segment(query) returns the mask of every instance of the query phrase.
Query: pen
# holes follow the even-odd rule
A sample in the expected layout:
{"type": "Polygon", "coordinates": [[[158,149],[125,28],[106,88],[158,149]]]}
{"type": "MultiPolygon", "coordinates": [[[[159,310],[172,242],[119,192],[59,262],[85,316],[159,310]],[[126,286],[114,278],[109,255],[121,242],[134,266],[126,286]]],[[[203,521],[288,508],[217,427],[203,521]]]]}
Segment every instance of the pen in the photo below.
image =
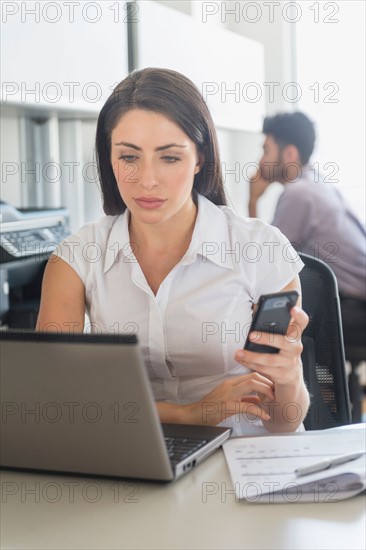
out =
{"type": "Polygon", "coordinates": [[[345,463],[349,462],[358,458],[365,454],[365,451],[359,452],[337,456],[333,458],[326,459],[314,464],[296,469],[295,472],[298,477],[307,475],[328,469],[335,466],[345,463]]]}

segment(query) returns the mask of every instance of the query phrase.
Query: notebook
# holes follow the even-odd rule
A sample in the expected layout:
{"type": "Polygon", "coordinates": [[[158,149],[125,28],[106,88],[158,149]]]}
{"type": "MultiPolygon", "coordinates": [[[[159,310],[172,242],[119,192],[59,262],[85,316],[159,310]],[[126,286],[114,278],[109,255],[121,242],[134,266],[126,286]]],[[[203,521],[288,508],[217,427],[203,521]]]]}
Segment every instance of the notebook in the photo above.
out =
{"type": "Polygon", "coordinates": [[[274,502],[290,503],[303,502],[337,502],[364,492],[366,487],[366,466],[365,462],[366,440],[366,425],[359,425],[353,429],[350,425],[347,430],[323,430],[285,434],[268,435],[256,437],[234,438],[224,444],[224,451],[233,484],[235,489],[236,499],[251,502],[269,503],[274,502]]]}
{"type": "Polygon", "coordinates": [[[114,335],[37,333],[30,331],[0,331],[1,404],[1,438],[0,467],[55,471],[82,474],[170,481],[186,473],[212,453],[230,436],[230,429],[219,427],[168,424],[161,425],[137,337],[132,335],[114,335]]]}

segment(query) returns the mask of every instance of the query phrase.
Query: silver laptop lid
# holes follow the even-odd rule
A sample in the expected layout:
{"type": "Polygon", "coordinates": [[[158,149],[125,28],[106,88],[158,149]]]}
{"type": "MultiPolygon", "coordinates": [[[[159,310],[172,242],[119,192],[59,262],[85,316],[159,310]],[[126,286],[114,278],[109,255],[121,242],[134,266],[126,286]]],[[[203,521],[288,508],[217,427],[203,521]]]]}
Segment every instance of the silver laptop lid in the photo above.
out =
{"type": "Polygon", "coordinates": [[[7,331],[0,333],[1,403],[1,439],[0,464],[4,467],[30,468],[89,474],[169,480],[174,477],[164,441],[162,430],[150,385],[136,337],[123,335],[77,335],[7,331]]]}

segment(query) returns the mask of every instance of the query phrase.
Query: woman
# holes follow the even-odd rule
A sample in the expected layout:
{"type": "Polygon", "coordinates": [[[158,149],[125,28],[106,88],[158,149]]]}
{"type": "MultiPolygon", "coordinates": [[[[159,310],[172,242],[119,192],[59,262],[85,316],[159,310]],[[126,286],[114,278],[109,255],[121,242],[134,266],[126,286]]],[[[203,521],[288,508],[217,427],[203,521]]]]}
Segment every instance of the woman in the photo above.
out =
{"type": "Polygon", "coordinates": [[[278,230],[258,220],[240,218],[227,206],[223,187],[217,139],[211,116],[201,95],[191,81],[175,71],[149,68],[133,72],[117,86],[102,109],[98,119],[96,143],[97,158],[105,215],[98,222],[88,224],[63,242],[48,263],[44,277],[37,329],[83,330],[85,309],[89,315],[92,332],[137,332],[162,422],[231,425],[237,434],[264,431],[293,431],[299,428],[307,411],[309,400],[302,373],[300,335],[309,320],[299,306],[291,310],[292,318],[287,337],[260,334],[260,342],[278,347],[281,351],[277,355],[242,351],[255,304],[261,294],[292,289],[301,291],[298,273],[303,265],[286,239],[278,230]]]}

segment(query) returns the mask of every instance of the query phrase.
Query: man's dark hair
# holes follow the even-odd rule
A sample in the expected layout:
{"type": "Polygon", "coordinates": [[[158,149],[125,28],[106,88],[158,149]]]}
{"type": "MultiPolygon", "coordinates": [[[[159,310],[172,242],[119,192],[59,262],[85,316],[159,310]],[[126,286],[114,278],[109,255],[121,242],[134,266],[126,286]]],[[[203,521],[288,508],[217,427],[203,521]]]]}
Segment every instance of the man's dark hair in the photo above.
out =
{"type": "Polygon", "coordinates": [[[287,145],[295,145],[298,149],[302,164],[306,164],[309,160],[314,148],[315,138],[315,131],[313,122],[304,114],[300,112],[292,113],[281,113],[274,116],[265,118],[263,124],[263,134],[272,136],[276,142],[281,148],[287,145]]]}

